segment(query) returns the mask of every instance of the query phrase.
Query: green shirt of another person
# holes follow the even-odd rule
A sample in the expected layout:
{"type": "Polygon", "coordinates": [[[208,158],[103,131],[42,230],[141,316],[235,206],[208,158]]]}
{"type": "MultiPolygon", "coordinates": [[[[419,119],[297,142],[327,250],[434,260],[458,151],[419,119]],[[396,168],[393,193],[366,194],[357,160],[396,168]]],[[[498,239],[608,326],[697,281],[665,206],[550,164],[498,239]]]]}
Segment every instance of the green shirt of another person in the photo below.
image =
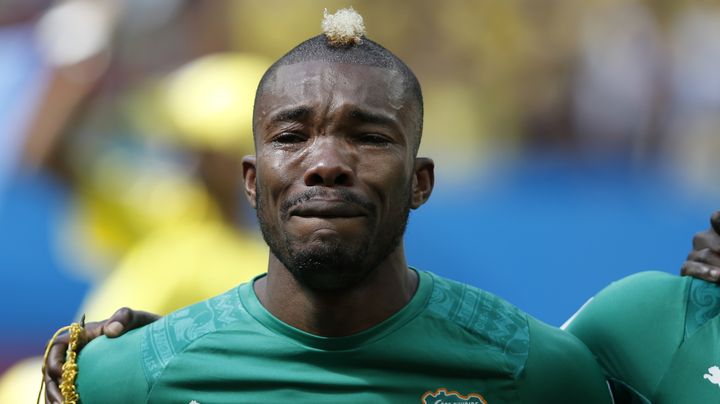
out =
{"type": "Polygon", "coordinates": [[[658,272],[644,272],[627,277],[610,285],[585,305],[568,324],[566,329],[581,339],[596,356],[612,385],[617,402],[658,403],[720,403],[720,286],[700,279],[674,276],[658,272]]]}

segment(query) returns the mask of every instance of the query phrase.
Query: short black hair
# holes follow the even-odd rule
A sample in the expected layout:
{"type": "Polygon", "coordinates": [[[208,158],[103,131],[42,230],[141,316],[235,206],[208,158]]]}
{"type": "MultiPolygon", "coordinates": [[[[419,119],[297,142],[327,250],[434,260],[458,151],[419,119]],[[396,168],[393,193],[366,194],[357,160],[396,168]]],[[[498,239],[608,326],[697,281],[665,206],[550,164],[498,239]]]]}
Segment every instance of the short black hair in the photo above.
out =
{"type": "MultiPolygon", "coordinates": [[[[417,154],[422,134],[424,109],[422,93],[419,82],[409,67],[399,58],[381,45],[365,37],[358,43],[340,46],[331,44],[325,35],[321,34],[302,42],[279,59],[266,71],[259,83],[256,93],[253,116],[257,111],[257,102],[267,82],[273,78],[276,71],[281,66],[310,61],[321,61],[332,63],[358,64],[383,68],[400,73],[403,80],[405,94],[409,95],[418,106],[418,115],[416,123],[416,140],[413,153],[417,154]]],[[[253,124],[253,133],[255,129],[253,124]]]]}

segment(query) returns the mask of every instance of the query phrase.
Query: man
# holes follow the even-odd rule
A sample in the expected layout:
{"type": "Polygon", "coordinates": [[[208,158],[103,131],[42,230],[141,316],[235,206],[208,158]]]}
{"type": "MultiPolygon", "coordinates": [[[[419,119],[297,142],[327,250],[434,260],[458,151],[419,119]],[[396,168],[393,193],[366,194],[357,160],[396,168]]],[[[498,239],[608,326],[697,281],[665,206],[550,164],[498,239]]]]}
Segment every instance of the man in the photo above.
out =
{"type": "Polygon", "coordinates": [[[180,402],[278,402],[287,400],[309,402],[470,402],[474,403],[547,402],[610,403],[609,395],[602,373],[585,347],[572,336],[540,322],[484,291],[407,267],[402,238],[410,209],[419,208],[431,195],[434,180],[432,159],[416,157],[422,130],[422,95],[415,75],[396,56],[363,35],[361,17],[351,10],[343,10],[323,21],[325,33],[300,44],[270,67],[258,86],[254,112],[255,156],[244,158],[243,171],[247,196],[256,211],[270,254],[267,273],[212,299],[180,310],[118,339],[99,338],[87,346],[79,357],[77,387],[83,403],[180,402]]]}
{"type": "MultiPolygon", "coordinates": [[[[616,402],[653,403],[703,403],[720,402],[720,285],[695,278],[673,276],[658,272],[643,272],[615,282],[594,297],[566,324],[567,330],[579,337],[592,351],[605,371],[612,386],[616,402]]],[[[720,261],[720,210],[711,219],[711,230],[696,235],[688,262],[684,266],[684,270],[716,276],[720,261]]]]}

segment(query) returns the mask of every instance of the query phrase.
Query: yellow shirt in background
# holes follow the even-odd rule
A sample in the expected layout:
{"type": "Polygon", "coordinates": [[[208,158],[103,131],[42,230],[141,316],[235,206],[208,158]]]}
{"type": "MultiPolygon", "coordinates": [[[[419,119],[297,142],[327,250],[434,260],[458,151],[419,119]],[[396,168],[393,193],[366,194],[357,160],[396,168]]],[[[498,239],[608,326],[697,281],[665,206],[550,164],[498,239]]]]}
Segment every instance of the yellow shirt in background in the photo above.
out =
{"type": "Polygon", "coordinates": [[[250,232],[243,232],[216,221],[198,221],[172,225],[154,232],[133,247],[107,279],[91,291],[80,308],[89,322],[107,318],[122,306],[164,315],[180,308],[221,293],[239,284],[247,281],[266,270],[268,257],[267,246],[258,236],[250,232]]]}

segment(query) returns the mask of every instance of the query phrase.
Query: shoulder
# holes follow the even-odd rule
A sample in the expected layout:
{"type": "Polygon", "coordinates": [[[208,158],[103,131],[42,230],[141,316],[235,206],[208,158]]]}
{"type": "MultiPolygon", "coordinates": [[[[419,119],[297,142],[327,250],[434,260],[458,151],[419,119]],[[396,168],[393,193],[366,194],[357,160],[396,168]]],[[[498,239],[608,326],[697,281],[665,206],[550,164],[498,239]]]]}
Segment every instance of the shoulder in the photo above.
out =
{"type": "Polygon", "coordinates": [[[197,343],[207,336],[216,332],[240,326],[250,320],[239,297],[238,288],[245,287],[250,284],[243,284],[222,294],[201,302],[176,311],[149,325],[143,334],[141,345],[141,353],[146,375],[150,384],[154,384],[171,361],[192,345],[197,343]]]}
{"type": "Polygon", "coordinates": [[[607,297],[639,302],[645,300],[655,300],[656,296],[673,295],[682,296],[684,292],[693,279],[691,278],[678,276],[663,272],[653,271],[647,271],[634,274],[614,282],[600,292],[596,297],[603,298],[607,297]]]}
{"type": "Polygon", "coordinates": [[[426,312],[430,316],[445,323],[448,328],[459,328],[465,333],[472,335],[476,343],[480,343],[491,352],[497,353],[497,363],[514,377],[518,376],[522,370],[527,359],[529,344],[529,333],[527,315],[516,307],[503,299],[478,288],[431,274],[433,281],[433,289],[426,312]]]}
{"type": "Polygon", "coordinates": [[[508,326],[504,332],[495,333],[492,335],[500,339],[514,335],[519,331],[523,334],[527,334],[527,316],[525,312],[503,299],[493,294],[473,286],[444,278],[429,273],[433,280],[433,288],[428,307],[431,312],[448,318],[459,326],[475,330],[491,328],[486,326],[500,320],[508,326]]]}
{"type": "Polygon", "coordinates": [[[502,367],[517,384],[523,395],[523,402],[566,402],[609,403],[609,394],[602,373],[587,348],[572,335],[538,321],[502,298],[475,287],[432,275],[434,287],[426,312],[435,320],[443,323],[443,329],[458,330],[471,336],[474,344],[481,344],[487,351],[483,350],[483,355],[494,355],[493,363],[502,367]]]}
{"type": "Polygon", "coordinates": [[[684,278],[660,272],[641,272],[614,282],[600,292],[581,308],[566,325],[569,331],[581,337],[583,341],[601,338],[603,343],[607,343],[610,336],[629,332],[633,335],[648,329],[646,324],[654,324],[659,321],[669,325],[670,319],[683,323],[687,298],[687,293],[692,282],[692,278],[684,278]]]}
{"type": "Polygon", "coordinates": [[[685,321],[688,304],[688,293],[694,281],[690,278],[684,278],[660,272],[642,272],[614,282],[591,299],[567,324],[567,330],[577,336],[594,354],[609,379],[629,387],[640,394],[650,396],[670,365],[677,349],[683,341],[686,330],[685,321]]]}
{"type": "Polygon", "coordinates": [[[77,389],[82,402],[86,404],[99,403],[127,403],[144,402],[149,387],[143,371],[141,355],[141,341],[144,330],[142,328],[131,331],[119,338],[110,339],[103,336],[96,339],[83,348],[78,357],[78,374],[76,382],[77,389]]]}
{"type": "Polygon", "coordinates": [[[91,397],[90,401],[82,400],[86,403],[102,402],[112,403],[115,398],[127,403],[137,402],[136,398],[147,394],[161,376],[166,367],[188,348],[210,334],[233,327],[249,321],[238,294],[238,288],[234,288],[225,293],[176,311],[147,326],[130,332],[119,338],[113,339],[102,337],[95,340],[82,350],[78,363],[79,368],[78,387],[81,397],[91,397]],[[101,391],[107,389],[107,378],[122,380],[124,384],[114,393],[101,391]],[[104,397],[102,394],[115,394],[105,399],[94,399],[104,397]],[[124,394],[116,394],[120,390],[124,394]]]}
{"type": "Polygon", "coordinates": [[[523,394],[524,401],[553,402],[589,402],[608,403],[610,399],[609,390],[602,371],[587,347],[574,336],[564,331],[546,324],[529,316],[530,342],[528,359],[522,377],[521,390],[523,394]]]}
{"type": "Polygon", "coordinates": [[[693,278],[681,277],[664,272],[652,271],[647,271],[634,274],[614,282],[600,292],[596,296],[597,301],[606,301],[619,299],[623,302],[641,303],[650,304],[657,301],[657,297],[683,297],[693,278]]]}
{"type": "Polygon", "coordinates": [[[690,283],[687,294],[687,304],[685,324],[686,338],[692,335],[710,320],[720,315],[720,285],[715,283],[708,282],[698,279],[690,279],[690,283]]]}

